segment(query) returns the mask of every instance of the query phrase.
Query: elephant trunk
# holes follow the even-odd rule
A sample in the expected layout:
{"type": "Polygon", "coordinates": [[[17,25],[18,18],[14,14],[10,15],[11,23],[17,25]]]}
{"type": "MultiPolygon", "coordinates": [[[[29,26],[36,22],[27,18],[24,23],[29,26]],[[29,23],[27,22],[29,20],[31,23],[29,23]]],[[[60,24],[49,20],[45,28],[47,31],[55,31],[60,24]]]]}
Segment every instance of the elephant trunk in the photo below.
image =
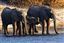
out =
{"type": "Polygon", "coordinates": [[[54,16],[53,20],[54,18],[54,29],[56,33],[57,34],[58,34],[56,28],[56,20],[54,16]]]}

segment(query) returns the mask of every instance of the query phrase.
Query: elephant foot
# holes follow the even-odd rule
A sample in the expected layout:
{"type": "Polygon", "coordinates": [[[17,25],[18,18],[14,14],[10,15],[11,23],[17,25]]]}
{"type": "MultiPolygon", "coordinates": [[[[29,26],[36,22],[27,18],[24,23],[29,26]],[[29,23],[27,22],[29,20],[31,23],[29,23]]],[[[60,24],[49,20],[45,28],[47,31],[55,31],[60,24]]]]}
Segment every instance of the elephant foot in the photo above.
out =
{"type": "Polygon", "coordinates": [[[34,34],[30,35],[33,36],[34,36],[34,34]]]}
{"type": "Polygon", "coordinates": [[[34,32],[31,34],[34,35],[34,32]]]}
{"type": "Polygon", "coordinates": [[[28,34],[31,35],[31,33],[28,34]]]}
{"type": "Polygon", "coordinates": [[[6,36],[6,33],[3,34],[6,36]]]}
{"type": "Polygon", "coordinates": [[[9,34],[9,32],[6,33],[9,34]]]}
{"type": "Polygon", "coordinates": [[[49,31],[48,33],[47,31],[47,35],[50,35],[49,31]]]}
{"type": "Polygon", "coordinates": [[[21,36],[20,34],[19,36],[21,36]]]}
{"type": "Polygon", "coordinates": [[[31,35],[31,33],[28,34],[31,35]]]}
{"type": "Polygon", "coordinates": [[[42,31],[42,35],[46,35],[43,33],[42,31]]]}
{"type": "Polygon", "coordinates": [[[21,36],[21,33],[19,33],[19,36],[21,36]]]}
{"type": "Polygon", "coordinates": [[[15,36],[14,33],[13,36],[15,36]]]}
{"type": "Polygon", "coordinates": [[[29,35],[31,35],[31,30],[29,30],[29,35]]]}
{"type": "Polygon", "coordinates": [[[17,33],[16,31],[16,35],[19,35],[17,33]]]}
{"type": "Polygon", "coordinates": [[[39,33],[37,32],[39,31],[35,30],[36,33],[39,33]]]}
{"type": "Polygon", "coordinates": [[[27,34],[28,33],[23,33],[23,36],[26,36],[27,34]]]}
{"type": "Polygon", "coordinates": [[[15,36],[14,32],[13,35],[14,36],[15,36]]]}
{"type": "Polygon", "coordinates": [[[27,35],[27,33],[24,34],[27,35]]]}

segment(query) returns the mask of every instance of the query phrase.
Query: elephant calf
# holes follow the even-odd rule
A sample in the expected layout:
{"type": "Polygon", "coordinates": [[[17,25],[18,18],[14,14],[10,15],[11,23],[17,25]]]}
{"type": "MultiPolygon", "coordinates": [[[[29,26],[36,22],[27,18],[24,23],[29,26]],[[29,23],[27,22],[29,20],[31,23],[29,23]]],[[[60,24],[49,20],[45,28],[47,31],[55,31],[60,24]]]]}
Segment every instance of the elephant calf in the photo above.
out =
{"type": "Polygon", "coordinates": [[[26,18],[27,18],[27,22],[29,26],[29,35],[31,35],[31,27],[32,29],[32,35],[34,35],[34,32],[38,32],[36,29],[36,24],[38,24],[38,19],[34,17],[30,16],[27,15],[26,18]]]}

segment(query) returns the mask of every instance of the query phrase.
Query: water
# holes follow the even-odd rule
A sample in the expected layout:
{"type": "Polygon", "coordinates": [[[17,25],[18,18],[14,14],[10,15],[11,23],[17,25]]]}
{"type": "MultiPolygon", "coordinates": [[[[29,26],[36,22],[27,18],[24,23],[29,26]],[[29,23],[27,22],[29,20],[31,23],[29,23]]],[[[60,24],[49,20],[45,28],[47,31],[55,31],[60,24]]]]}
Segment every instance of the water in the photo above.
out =
{"type": "Polygon", "coordinates": [[[58,35],[50,35],[42,36],[44,35],[40,36],[25,36],[23,37],[24,36],[18,37],[9,37],[1,36],[0,34],[0,43],[64,43],[64,34],[60,34],[58,35]]]}

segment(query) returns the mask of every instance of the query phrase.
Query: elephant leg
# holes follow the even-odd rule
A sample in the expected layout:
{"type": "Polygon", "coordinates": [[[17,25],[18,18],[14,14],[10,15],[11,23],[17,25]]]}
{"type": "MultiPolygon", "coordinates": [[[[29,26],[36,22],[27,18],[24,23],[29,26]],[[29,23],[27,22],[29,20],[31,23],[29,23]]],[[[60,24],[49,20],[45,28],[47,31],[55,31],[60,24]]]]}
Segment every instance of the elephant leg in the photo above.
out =
{"type": "Polygon", "coordinates": [[[16,29],[16,34],[17,36],[18,29],[16,29]]]}
{"type": "Polygon", "coordinates": [[[4,33],[5,25],[2,19],[2,29],[4,34],[5,32],[4,33]]]}
{"type": "Polygon", "coordinates": [[[6,27],[6,33],[9,34],[8,30],[7,29],[8,24],[6,27]]]}
{"type": "Polygon", "coordinates": [[[4,25],[2,25],[2,30],[4,33],[4,25]]]}
{"type": "Polygon", "coordinates": [[[34,35],[34,31],[35,27],[36,26],[32,25],[32,35],[34,35]]]}
{"type": "Polygon", "coordinates": [[[21,36],[21,27],[20,22],[17,22],[17,30],[19,30],[19,36],[21,36]]]}
{"type": "Polygon", "coordinates": [[[22,23],[23,35],[27,35],[25,27],[25,25],[26,24],[22,23]]]}
{"type": "Polygon", "coordinates": [[[16,30],[16,36],[18,31],[19,31],[18,27],[18,23],[16,22],[17,29],[16,30]]]}
{"type": "Polygon", "coordinates": [[[47,31],[46,31],[48,35],[49,33],[49,20],[46,20],[47,26],[47,31]]]}
{"type": "Polygon", "coordinates": [[[29,35],[31,35],[31,26],[30,24],[29,31],[29,35]]]}
{"type": "Polygon", "coordinates": [[[21,36],[21,26],[19,24],[19,36],[21,36]]]}
{"type": "Polygon", "coordinates": [[[19,24],[19,36],[21,36],[21,28],[19,24]]]}
{"type": "Polygon", "coordinates": [[[42,36],[44,33],[44,28],[45,24],[43,19],[42,24],[42,36]]]}
{"type": "Polygon", "coordinates": [[[23,34],[24,36],[25,34],[24,30],[25,30],[23,25],[22,24],[23,34]]]}
{"type": "Polygon", "coordinates": [[[15,34],[15,23],[13,23],[13,37],[15,34]]]}
{"type": "Polygon", "coordinates": [[[37,34],[38,32],[36,28],[36,26],[34,26],[34,30],[37,34]]]}
{"type": "Polygon", "coordinates": [[[2,26],[4,27],[4,35],[6,35],[7,27],[6,25],[2,26]]]}

